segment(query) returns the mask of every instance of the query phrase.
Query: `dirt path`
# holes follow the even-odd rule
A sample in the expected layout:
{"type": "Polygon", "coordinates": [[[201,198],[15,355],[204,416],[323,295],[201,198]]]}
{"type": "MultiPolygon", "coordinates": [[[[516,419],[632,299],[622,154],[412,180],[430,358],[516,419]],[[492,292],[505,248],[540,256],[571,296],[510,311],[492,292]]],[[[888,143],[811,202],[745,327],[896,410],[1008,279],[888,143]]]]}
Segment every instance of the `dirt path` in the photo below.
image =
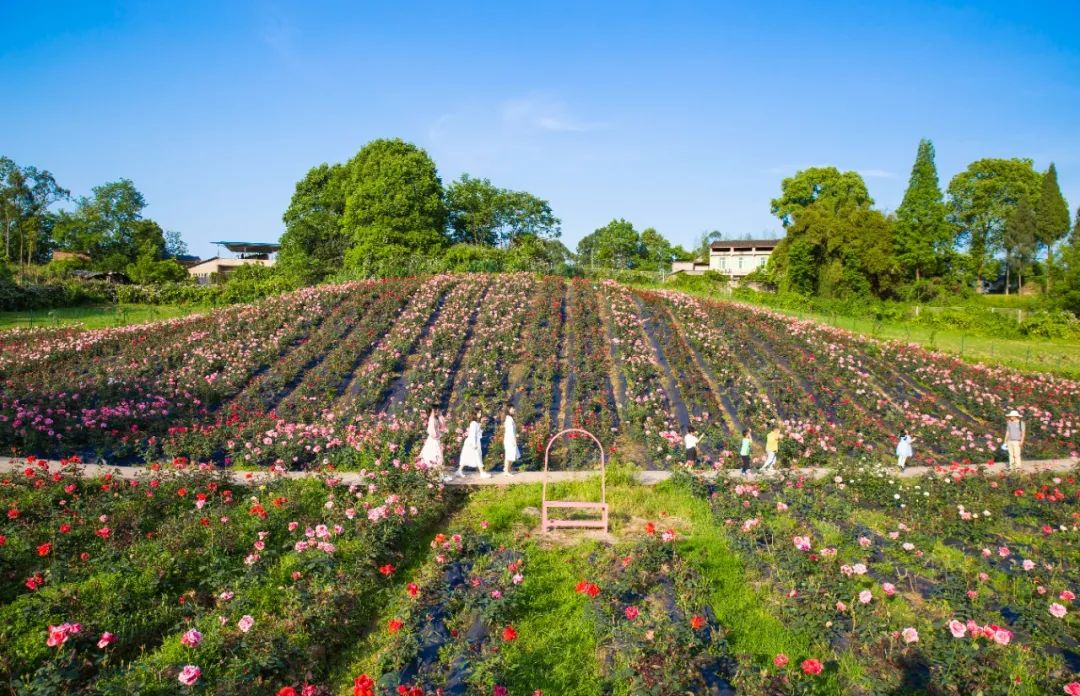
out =
{"type": "MultiPolygon", "coordinates": [[[[253,471],[232,469],[226,471],[231,481],[241,485],[254,485],[278,479],[332,478],[346,484],[369,482],[366,475],[355,472],[289,472],[274,474],[265,470],[253,471]]],[[[173,470],[166,467],[156,472],[144,466],[118,466],[101,463],[97,464],[80,464],[77,468],[81,476],[90,478],[111,475],[115,478],[133,479],[143,476],[162,476],[173,470]]],[[[543,481],[544,472],[521,472],[508,477],[499,473],[485,480],[472,473],[447,484],[453,486],[501,486],[539,483],[543,481]]],[[[1024,461],[1020,474],[1064,473],[1075,471],[1080,463],[1077,459],[1024,461]]],[[[634,472],[635,480],[644,485],[653,485],[670,479],[674,472],[667,470],[645,470],[634,472]]],[[[597,475],[598,471],[582,470],[578,471],[552,471],[547,474],[549,482],[586,480],[597,475]]],[[[0,457],[0,473],[21,475],[28,465],[24,458],[0,457]]],[[[833,475],[833,469],[817,467],[783,470],[792,476],[819,479],[833,475]]],[[[694,472],[706,478],[726,478],[735,480],[759,478],[753,473],[743,476],[737,468],[714,471],[694,472]]],[[[908,467],[893,474],[896,478],[908,479],[919,478],[934,473],[934,469],[927,467],[908,467]]],[[[977,467],[990,476],[1005,473],[1005,463],[977,467]]],[[[50,472],[62,471],[65,467],[58,460],[48,460],[50,472]]]]}
{"type": "Polygon", "coordinates": [[[689,413],[677,382],[651,324],[656,323],[654,318],[637,293],[631,294],[637,308],[642,331],[651,349],[653,361],[659,368],[670,405],[682,431],[686,431],[690,424],[689,413]]]}

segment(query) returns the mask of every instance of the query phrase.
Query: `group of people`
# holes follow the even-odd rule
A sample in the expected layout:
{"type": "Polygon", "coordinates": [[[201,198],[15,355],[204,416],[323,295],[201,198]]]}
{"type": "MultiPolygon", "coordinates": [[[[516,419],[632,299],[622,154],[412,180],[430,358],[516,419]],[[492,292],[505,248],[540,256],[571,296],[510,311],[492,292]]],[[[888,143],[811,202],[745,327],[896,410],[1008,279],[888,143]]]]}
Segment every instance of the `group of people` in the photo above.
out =
{"type": "MultiPolygon", "coordinates": [[[[1021,451],[1026,437],[1026,428],[1018,411],[1013,409],[1006,416],[1006,429],[1001,449],[1008,451],[1008,470],[1020,469],[1022,463],[1021,451]]],[[[771,474],[775,469],[782,434],[778,425],[774,423],[766,436],[765,451],[766,456],[759,473],[771,474]]],[[[912,439],[907,431],[902,431],[897,439],[896,453],[898,469],[904,470],[907,462],[913,457],[912,439]]],[[[740,470],[743,475],[747,475],[750,470],[753,441],[751,428],[746,428],[742,432],[739,455],[741,463],[740,470]]],[[[698,445],[703,438],[691,424],[684,437],[687,462],[692,465],[698,461],[698,445]]]]}
{"type": "MultiPolygon", "coordinates": [[[[483,459],[483,425],[487,420],[481,408],[477,408],[467,428],[460,452],[456,476],[463,477],[465,469],[477,469],[481,478],[490,478],[491,474],[484,470],[483,459]]],[[[445,467],[442,439],[448,429],[445,415],[439,412],[438,406],[434,405],[429,409],[427,423],[427,437],[418,458],[428,467],[441,469],[445,467]]],[[[503,435],[504,463],[503,475],[512,476],[512,465],[520,459],[520,450],[518,446],[514,405],[508,404],[505,408],[503,435]]],[[[451,475],[444,475],[444,481],[452,480],[451,475]]]]}

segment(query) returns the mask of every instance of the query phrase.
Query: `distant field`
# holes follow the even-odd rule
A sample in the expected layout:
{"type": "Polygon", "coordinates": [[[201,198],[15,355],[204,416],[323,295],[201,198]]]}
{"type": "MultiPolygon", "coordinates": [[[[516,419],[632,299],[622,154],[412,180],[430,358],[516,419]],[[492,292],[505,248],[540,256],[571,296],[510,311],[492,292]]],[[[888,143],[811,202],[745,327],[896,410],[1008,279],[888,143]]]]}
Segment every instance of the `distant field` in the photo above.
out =
{"type": "Polygon", "coordinates": [[[0,330],[22,327],[52,326],[81,323],[88,329],[119,326],[182,316],[201,311],[206,311],[204,307],[194,305],[182,306],[162,306],[133,304],[59,308],[58,309],[14,312],[0,312],[0,330]]]}
{"type": "MultiPolygon", "coordinates": [[[[913,342],[928,348],[958,356],[966,361],[1001,365],[1027,371],[1047,372],[1073,378],[1080,378],[1080,342],[1036,339],[1009,339],[981,336],[959,330],[937,329],[891,322],[877,322],[867,319],[767,307],[782,314],[814,320],[861,334],[878,338],[913,342]]],[[[732,301],[726,294],[680,289],[694,295],[732,301]]],[[[1029,298],[1018,298],[1014,304],[1020,305],[1029,298]]],[[[752,306],[763,306],[751,302],[735,301],[752,306]]],[[[997,297],[995,302],[1008,303],[1003,297],[997,297]]]]}

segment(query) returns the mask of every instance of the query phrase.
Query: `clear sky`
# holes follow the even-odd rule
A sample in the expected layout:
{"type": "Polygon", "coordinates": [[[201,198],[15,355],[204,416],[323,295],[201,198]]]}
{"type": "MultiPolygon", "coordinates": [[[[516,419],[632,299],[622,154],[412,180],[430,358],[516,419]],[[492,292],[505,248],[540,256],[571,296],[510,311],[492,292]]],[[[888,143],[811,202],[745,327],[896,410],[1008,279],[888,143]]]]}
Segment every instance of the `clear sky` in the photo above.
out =
{"type": "Polygon", "coordinates": [[[446,184],[464,172],[547,198],[562,221],[568,246],[616,216],[658,229],[676,243],[690,244],[702,231],[717,229],[732,235],[780,233],[768,209],[783,177],[812,164],[860,170],[880,208],[893,209],[900,202],[920,136],[934,140],[942,183],[977,157],[1031,157],[1041,171],[1054,160],[1071,210],[1080,205],[1080,2],[663,2],[264,2],[187,0],[131,2],[6,0],[0,3],[0,154],[46,169],[75,194],[88,194],[92,185],[124,177],[132,179],[150,203],[145,214],[182,233],[193,253],[209,256],[213,239],[274,240],[284,228],[280,220],[297,180],[315,163],[345,161],[372,138],[398,136],[428,149],[446,184]]]}

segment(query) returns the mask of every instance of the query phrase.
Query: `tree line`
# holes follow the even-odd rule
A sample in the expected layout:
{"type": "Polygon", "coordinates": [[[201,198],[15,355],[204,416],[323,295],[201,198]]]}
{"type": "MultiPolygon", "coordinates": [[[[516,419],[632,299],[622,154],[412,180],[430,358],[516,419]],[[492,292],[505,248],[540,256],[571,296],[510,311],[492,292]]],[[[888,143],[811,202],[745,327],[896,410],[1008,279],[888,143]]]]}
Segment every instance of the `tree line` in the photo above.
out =
{"type": "Polygon", "coordinates": [[[2,234],[0,266],[14,266],[28,274],[34,266],[48,263],[56,250],[71,252],[72,256],[61,263],[50,264],[50,274],[58,277],[74,269],[124,272],[137,282],[148,283],[184,280],[188,273],[175,259],[186,253],[186,246],[177,231],[165,231],[157,222],[143,216],[146,200],[129,179],[121,179],[93,187],[89,196],[72,197],[71,192],[59,185],[49,171],[30,166],[20,166],[8,157],[0,156],[0,230],[2,234]],[[74,203],[74,207],[57,209],[56,204],[74,203]]]}
{"type": "Polygon", "coordinates": [[[972,287],[1008,293],[1025,288],[1025,280],[1037,275],[1039,290],[1075,311],[1080,308],[1080,215],[1070,234],[1070,213],[1059,186],[1054,163],[1040,173],[1031,159],[979,159],[951,179],[945,192],[941,190],[931,141],[921,140],[905,194],[897,210],[889,215],[875,207],[864,180],[857,172],[828,167],[811,167],[781,181],[781,196],[771,201],[771,212],[779,218],[787,233],[757,277],[785,291],[831,298],[868,297],[927,300],[941,295],[966,294],[972,287]]]}

